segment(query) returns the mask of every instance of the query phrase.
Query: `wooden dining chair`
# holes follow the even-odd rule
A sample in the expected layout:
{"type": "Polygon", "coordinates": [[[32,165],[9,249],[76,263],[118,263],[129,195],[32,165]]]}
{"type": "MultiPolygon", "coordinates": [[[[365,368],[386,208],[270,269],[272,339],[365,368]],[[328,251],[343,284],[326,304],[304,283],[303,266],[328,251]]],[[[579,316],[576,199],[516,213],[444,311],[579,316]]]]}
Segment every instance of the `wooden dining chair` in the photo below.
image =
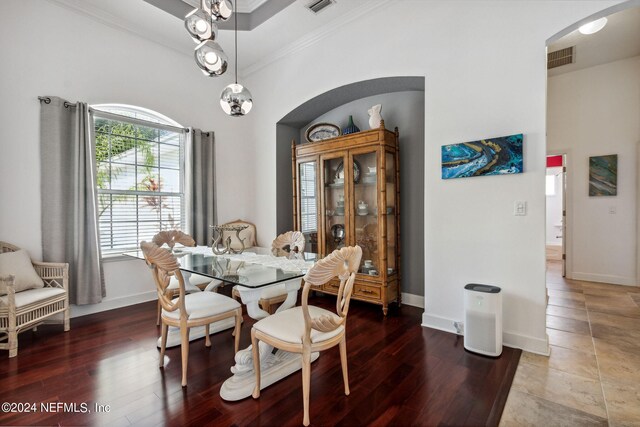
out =
{"type": "MultiPolygon", "coordinates": [[[[156,234],[152,239],[153,243],[160,247],[166,245],[171,251],[177,243],[184,246],[191,247],[196,245],[195,241],[190,235],[178,230],[165,230],[156,234]]],[[[191,273],[185,285],[185,292],[189,293],[203,291],[212,281],[221,282],[206,276],[191,273]]],[[[179,286],[177,278],[173,275],[166,290],[167,294],[170,300],[178,294],[179,286]]],[[[161,314],[162,306],[158,299],[157,308],[157,325],[161,324],[161,314]]]]}
{"type": "Polygon", "coordinates": [[[199,326],[205,326],[205,347],[211,347],[209,324],[231,317],[235,317],[234,341],[234,352],[238,351],[242,318],[241,304],[231,298],[214,292],[199,292],[186,294],[184,280],[176,257],[168,250],[160,247],[152,242],[142,242],[141,247],[147,263],[151,268],[157,291],[159,300],[162,306],[161,319],[161,349],[159,359],[159,367],[164,368],[164,356],[166,347],[168,326],[180,327],[181,339],[182,371],[182,387],[187,386],[187,372],[189,345],[189,328],[199,326]],[[169,285],[171,277],[176,277],[179,285],[177,298],[173,298],[166,290],[169,285]]]}
{"type": "Polygon", "coordinates": [[[257,399],[260,395],[260,369],[259,340],[285,351],[302,354],[302,380],[304,413],[303,424],[309,426],[310,374],[311,353],[321,351],[339,345],[345,395],[349,395],[346,344],[346,321],[356,273],[362,256],[362,251],[359,246],[342,248],[317,262],[304,277],[305,284],[302,295],[302,306],[289,309],[264,318],[253,325],[251,332],[253,360],[256,377],[256,383],[252,396],[257,399]],[[336,313],[317,307],[308,305],[308,297],[311,286],[321,286],[337,276],[340,281],[336,309],[336,313]]]}
{"type": "MultiPolygon", "coordinates": [[[[298,231],[288,231],[278,236],[272,241],[271,251],[274,256],[281,256],[292,257],[303,253],[306,245],[305,235],[298,231]]],[[[285,301],[287,296],[286,285],[282,283],[275,286],[269,287],[262,292],[259,302],[262,309],[268,313],[273,314],[278,305],[285,301]]],[[[237,300],[240,300],[240,295],[236,285],[232,290],[232,297],[237,300]]],[[[293,279],[301,282],[300,279],[293,279]]]]}

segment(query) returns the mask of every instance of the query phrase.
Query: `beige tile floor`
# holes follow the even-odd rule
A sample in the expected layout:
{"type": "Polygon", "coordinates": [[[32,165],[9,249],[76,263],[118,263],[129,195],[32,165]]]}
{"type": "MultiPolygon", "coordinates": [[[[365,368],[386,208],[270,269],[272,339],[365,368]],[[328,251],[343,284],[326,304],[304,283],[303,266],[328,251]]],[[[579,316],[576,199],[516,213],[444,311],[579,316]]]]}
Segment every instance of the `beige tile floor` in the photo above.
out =
{"type": "Polygon", "coordinates": [[[552,353],[549,357],[523,352],[499,426],[640,426],[640,288],[578,281],[561,278],[561,263],[549,260],[547,272],[547,285],[549,300],[547,311],[547,332],[552,353]]]}

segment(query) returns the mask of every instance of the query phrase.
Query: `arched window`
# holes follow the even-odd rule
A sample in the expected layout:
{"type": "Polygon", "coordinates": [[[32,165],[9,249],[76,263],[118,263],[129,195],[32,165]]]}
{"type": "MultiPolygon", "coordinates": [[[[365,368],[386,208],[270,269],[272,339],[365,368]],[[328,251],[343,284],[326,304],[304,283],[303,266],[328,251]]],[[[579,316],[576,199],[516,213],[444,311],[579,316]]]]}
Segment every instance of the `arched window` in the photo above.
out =
{"type": "Polygon", "coordinates": [[[185,228],[185,194],[184,190],[185,162],[185,139],[187,130],[171,119],[159,113],[139,107],[116,104],[93,105],[90,109],[94,125],[96,172],[95,180],[97,189],[100,241],[103,256],[117,255],[123,252],[137,249],[141,240],[150,240],[160,230],[185,228]]]}

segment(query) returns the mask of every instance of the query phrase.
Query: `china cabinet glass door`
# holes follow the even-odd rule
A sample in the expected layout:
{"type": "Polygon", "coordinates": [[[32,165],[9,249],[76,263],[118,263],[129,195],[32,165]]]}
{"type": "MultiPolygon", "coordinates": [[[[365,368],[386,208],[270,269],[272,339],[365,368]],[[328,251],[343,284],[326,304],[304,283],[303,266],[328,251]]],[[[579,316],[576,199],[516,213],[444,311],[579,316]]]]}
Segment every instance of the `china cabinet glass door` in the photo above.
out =
{"type": "Polygon", "coordinates": [[[380,276],[380,258],[378,240],[379,233],[378,222],[378,193],[377,189],[378,175],[377,151],[364,153],[353,155],[354,171],[354,196],[351,202],[354,214],[355,243],[361,247],[363,251],[359,273],[373,276],[380,276]]]}
{"type": "Polygon", "coordinates": [[[345,170],[343,157],[323,159],[324,205],[324,219],[325,223],[324,248],[324,254],[328,255],[334,250],[344,247],[347,243],[347,229],[346,227],[348,215],[346,203],[346,194],[345,190],[346,178],[349,173],[345,170]]]}
{"type": "Polygon", "coordinates": [[[383,217],[386,221],[387,249],[387,277],[397,273],[397,243],[398,229],[396,212],[397,206],[396,207],[397,195],[396,168],[395,155],[386,151],[385,171],[386,170],[385,182],[386,192],[385,190],[386,204],[385,211],[383,217]]]}
{"type": "Polygon", "coordinates": [[[318,209],[319,203],[317,191],[318,185],[317,161],[299,162],[299,195],[300,199],[299,203],[300,207],[300,230],[305,236],[306,241],[305,252],[318,253],[318,209]]]}

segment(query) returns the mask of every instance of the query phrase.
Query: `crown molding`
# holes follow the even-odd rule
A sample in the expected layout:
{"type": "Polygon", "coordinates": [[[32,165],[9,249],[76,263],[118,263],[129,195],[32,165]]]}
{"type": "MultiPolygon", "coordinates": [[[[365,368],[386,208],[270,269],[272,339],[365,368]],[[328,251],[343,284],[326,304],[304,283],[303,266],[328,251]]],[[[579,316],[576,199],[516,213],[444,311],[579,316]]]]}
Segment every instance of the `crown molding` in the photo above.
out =
{"type": "Polygon", "coordinates": [[[187,57],[191,57],[191,52],[186,52],[183,48],[159,41],[143,31],[139,30],[133,22],[129,21],[124,22],[119,18],[82,0],[47,0],[48,2],[87,17],[97,22],[112,28],[118,30],[134,35],[187,57]]]}
{"type": "MultiPolygon", "coordinates": [[[[238,13],[252,13],[256,9],[269,0],[245,0],[241,2],[237,2],[237,0],[233,0],[236,1],[236,5],[238,13]]],[[[194,8],[200,8],[200,0],[180,0],[183,2],[194,8]]]]}
{"type": "Polygon", "coordinates": [[[250,13],[252,12],[263,4],[267,2],[269,0],[245,0],[244,2],[237,5],[238,11],[238,12],[243,13],[250,13]]]}
{"type": "Polygon", "coordinates": [[[292,43],[247,66],[242,68],[240,74],[245,78],[255,73],[273,63],[309,47],[319,42],[325,38],[333,34],[341,28],[388,3],[388,0],[371,0],[355,12],[340,17],[323,26],[292,43]]]}

